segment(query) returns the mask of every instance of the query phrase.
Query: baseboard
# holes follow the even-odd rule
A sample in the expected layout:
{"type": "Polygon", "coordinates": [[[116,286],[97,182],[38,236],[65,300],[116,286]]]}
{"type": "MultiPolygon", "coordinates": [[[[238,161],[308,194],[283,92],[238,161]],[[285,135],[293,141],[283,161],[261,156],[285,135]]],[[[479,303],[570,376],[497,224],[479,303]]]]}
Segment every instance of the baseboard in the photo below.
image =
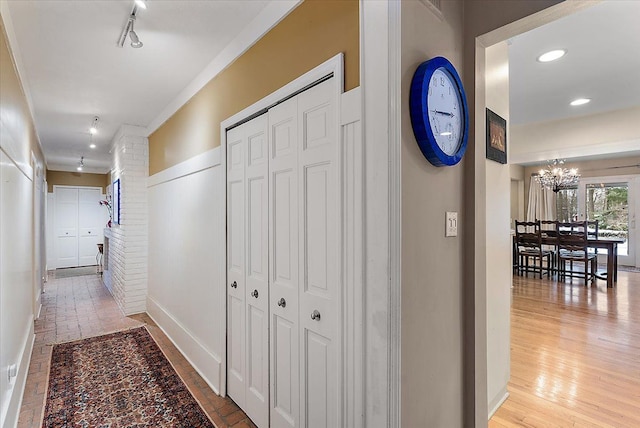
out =
{"type": "Polygon", "coordinates": [[[211,352],[201,343],[177,320],[161,305],[151,297],[147,297],[147,313],[171,341],[192,366],[203,378],[207,384],[216,394],[220,395],[221,369],[221,361],[220,357],[211,352]]]}
{"type": "Polygon", "coordinates": [[[492,401],[489,406],[490,410],[488,417],[489,421],[495,413],[500,407],[507,399],[509,396],[509,394],[505,387],[492,401]],[[492,403],[495,402],[495,404],[492,403]]]}
{"type": "Polygon", "coordinates": [[[9,394],[8,401],[8,406],[5,414],[1,415],[0,422],[0,427],[17,427],[18,419],[26,385],[26,381],[35,339],[34,326],[33,322],[29,322],[29,328],[26,335],[19,360],[18,371],[14,386],[9,394]]]}

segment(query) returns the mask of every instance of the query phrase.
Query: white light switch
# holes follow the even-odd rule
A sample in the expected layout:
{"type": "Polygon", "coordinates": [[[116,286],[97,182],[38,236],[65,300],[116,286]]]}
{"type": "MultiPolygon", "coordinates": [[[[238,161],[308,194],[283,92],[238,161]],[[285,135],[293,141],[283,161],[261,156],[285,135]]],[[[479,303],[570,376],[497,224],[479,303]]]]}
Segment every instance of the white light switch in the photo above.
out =
{"type": "Polygon", "coordinates": [[[446,228],[445,237],[453,237],[457,236],[458,224],[458,212],[446,212],[446,228]]]}

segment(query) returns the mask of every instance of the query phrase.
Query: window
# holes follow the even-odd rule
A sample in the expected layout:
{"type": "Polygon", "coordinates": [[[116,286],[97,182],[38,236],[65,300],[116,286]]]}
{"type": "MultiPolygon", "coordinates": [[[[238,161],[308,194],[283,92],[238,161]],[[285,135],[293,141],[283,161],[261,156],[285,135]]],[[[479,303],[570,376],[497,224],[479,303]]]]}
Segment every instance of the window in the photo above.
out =
{"type": "Polygon", "coordinates": [[[564,188],[558,191],[556,195],[556,217],[558,221],[563,222],[578,221],[578,187],[570,187],[568,188],[564,188]]]}

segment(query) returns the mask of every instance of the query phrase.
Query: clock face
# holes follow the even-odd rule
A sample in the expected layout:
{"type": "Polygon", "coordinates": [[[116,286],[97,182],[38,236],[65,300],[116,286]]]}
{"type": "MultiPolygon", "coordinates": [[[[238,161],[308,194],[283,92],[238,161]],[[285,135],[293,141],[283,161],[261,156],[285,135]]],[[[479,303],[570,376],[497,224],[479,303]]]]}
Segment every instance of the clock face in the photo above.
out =
{"type": "Polygon", "coordinates": [[[430,78],[427,97],[428,115],[429,124],[438,147],[446,154],[450,156],[454,155],[460,147],[464,128],[462,118],[463,110],[461,97],[456,83],[447,70],[441,67],[435,70],[430,78]]]}

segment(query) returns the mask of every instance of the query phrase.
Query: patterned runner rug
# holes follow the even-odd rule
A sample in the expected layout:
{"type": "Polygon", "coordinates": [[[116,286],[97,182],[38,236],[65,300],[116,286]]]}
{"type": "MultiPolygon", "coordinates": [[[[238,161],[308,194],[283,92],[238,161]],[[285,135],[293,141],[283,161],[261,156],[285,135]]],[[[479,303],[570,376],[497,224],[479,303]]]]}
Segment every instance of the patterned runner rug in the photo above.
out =
{"type": "Polygon", "coordinates": [[[146,329],[142,327],[135,329],[53,346],[49,383],[43,423],[43,427],[215,427],[176,372],[146,329]]]}

